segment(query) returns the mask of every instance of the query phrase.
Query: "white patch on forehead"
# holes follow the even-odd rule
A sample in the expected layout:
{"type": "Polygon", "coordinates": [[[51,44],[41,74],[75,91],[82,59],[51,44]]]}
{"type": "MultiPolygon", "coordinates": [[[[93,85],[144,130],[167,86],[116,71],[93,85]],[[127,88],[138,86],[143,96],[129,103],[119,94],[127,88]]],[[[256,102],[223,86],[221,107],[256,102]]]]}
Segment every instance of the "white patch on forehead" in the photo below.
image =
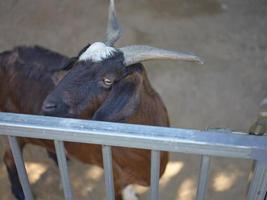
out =
{"type": "Polygon", "coordinates": [[[97,42],[95,43],[94,43],[89,47],[87,49],[79,58],[79,61],[92,60],[94,62],[99,62],[103,60],[112,56],[116,51],[116,49],[112,47],[107,46],[103,43],[101,42],[97,42]]]}

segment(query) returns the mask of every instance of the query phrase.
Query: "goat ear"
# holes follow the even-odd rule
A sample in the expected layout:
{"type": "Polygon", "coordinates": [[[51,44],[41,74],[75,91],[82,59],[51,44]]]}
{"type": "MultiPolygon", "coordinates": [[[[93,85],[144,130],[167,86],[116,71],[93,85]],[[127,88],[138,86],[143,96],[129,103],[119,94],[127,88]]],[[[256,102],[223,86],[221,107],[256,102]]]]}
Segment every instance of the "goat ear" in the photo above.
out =
{"type": "Polygon", "coordinates": [[[93,120],[103,121],[120,122],[124,122],[137,111],[137,108],[140,102],[140,93],[142,82],[142,75],[137,71],[131,73],[113,85],[111,92],[105,101],[99,109],[94,113],[93,120]]]}
{"type": "Polygon", "coordinates": [[[66,71],[71,69],[76,61],[77,61],[78,58],[77,57],[73,57],[71,58],[70,58],[68,62],[64,65],[63,64],[62,70],[65,70],[66,71]]]}
{"type": "Polygon", "coordinates": [[[85,52],[90,46],[91,45],[90,43],[86,45],[78,54],[79,55],[75,57],[71,57],[68,62],[64,65],[63,64],[62,70],[65,70],[66,71],[71,69],[75,63],[79,58],[81,54],[85,52]]]}

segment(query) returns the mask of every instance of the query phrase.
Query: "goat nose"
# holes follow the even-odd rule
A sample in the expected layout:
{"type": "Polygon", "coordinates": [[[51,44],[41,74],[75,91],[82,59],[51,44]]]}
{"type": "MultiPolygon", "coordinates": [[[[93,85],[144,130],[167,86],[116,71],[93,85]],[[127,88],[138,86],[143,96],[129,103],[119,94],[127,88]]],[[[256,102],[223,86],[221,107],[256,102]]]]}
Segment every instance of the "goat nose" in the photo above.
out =
{"type": "Polygon", "coordinates": [[[49,113],[55,111],[57,108],[57,104],[52,102],[45,102],[42,107],[42,111],[46,113],[49,113]]]}

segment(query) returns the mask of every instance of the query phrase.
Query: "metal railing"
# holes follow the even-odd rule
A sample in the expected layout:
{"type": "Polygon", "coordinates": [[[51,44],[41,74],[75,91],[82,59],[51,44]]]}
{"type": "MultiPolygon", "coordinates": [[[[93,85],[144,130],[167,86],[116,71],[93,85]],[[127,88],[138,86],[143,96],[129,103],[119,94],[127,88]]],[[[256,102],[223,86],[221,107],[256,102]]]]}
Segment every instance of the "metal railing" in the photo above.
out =
{"type": "Polygon", "coordinates": [[[138,148],[151,150],[151,200],[158,200],[160,151],[166,151],[197,154],[202,156],[201,166],[199,176],[197,195],[197,200],[204,200],[207,186],[210,161],[210,156],[218,156],[251,159],[255,161],[255,165],[247,196],[247,200],[264,200],[267,190],[267,135],[259,136],[253,136],[242,133],[234,132],[229,135],[229,131],[223,132],[218,132],[214,130],[204,131],[185,129],[170,128],[124,124],[84,120],[59,118],[6,113],[0,113],[0,135],[7,135],[9,140],[23,190],[27,200],[33,199],[20,149],[17,142],[16,137],[27,137],[54,140],[55,146],[65,198],[67,200],[72,200],[72,194],[68,174],[63,141],[86,143],[90,143],[102,145],[107,199],[114,200],[114,190],[112,170],[112,164],[111,147],[114,146],[138,148]]]}

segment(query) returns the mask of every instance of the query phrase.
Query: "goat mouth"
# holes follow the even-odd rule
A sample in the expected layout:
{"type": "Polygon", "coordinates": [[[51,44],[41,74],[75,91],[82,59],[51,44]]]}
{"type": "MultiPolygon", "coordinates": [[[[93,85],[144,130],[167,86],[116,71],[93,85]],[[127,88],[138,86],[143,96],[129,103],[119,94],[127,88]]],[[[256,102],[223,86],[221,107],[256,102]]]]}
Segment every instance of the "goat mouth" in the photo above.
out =
{"type": "Polygon", "coordinates": [[[55,117],[70,118],[77,118],[77,116],[74,116],[76,115],[70,113],[66,110],[62,110],[57,108],[57,107],[52,106],[50,107],[43,108],[40,114],[47,116],[55,117]]]}
{"type": "Polygon", "coordinates": [[[44,104],[42,107],[42,111],[45,113],[49,113],[52,112],[56,110],[58,106],[54,103],[46,103],[48,104],[44,104]]]}
{"type": "Polygon", "coordinates": [[[46,116],[52,117],[67,118],[73,118],[77,119],[80,117],[75,115],[74,114],[66,113],[55,113],[57,112],[53,113],[47,113],[42,111],[40,114],[46,116]]]}

